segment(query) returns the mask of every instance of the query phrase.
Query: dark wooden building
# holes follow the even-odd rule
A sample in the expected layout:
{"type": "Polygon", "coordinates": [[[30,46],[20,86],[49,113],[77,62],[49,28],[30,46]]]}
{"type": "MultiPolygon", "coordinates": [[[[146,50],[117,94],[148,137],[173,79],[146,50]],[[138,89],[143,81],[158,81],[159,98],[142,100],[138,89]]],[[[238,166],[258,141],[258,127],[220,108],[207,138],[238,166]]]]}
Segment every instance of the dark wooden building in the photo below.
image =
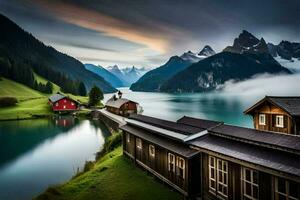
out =
{"type": "Polygon", "coordinates": [[[300,97],[281,97],[267,96],[261,100],[245,111],[244,113],[252,116],[253,118],[254,128],[259,130],[263,130],[279,132],[296,135],[300,135],[300,97]]]}
{"type": "Polygon", "coordinates": [[[138,105],[139,104],[135,102],[127,99],[125,98],[116,98],[115,94],[114,96],[107,101],[105,106],[107,110],[108,111],[115,114],[123,116],[128,116],[132,114],[137,114],[138,105]]]}
{"type": "Polygon", "coordinates": [[[51,107],[54,112],[72,112],[78,110],[79,103],[76,101],[64,95],[60,94],[56,94],[49,97],[49,103],[51,107]]]}
{"type": "Polygon", "coordinates": [[[227,125],[221,122],[212,121],[187,117],[184,117],[175,122],[168,121],[141,115],[131,116],[127,121],[127,124],[121,127],[123,131],[123,150],[125,155],[133,160],[137,164],[150,172],[177,190],[185,196],[190,198],[215,199],[270,199],[279,200],[281,199],[300,200],[300,137],[227,125]]]}

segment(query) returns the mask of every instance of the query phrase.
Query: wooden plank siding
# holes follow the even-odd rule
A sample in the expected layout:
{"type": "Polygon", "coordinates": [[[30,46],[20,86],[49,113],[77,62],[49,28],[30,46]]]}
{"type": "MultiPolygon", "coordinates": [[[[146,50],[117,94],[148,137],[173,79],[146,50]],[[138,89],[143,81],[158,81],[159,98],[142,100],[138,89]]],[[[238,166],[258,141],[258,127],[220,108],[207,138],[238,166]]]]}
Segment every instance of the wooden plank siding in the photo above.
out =
{"type": "Polygon", "coordinates": [[[296,134],[294,122],[292,117],[286,112],[280,108],[268,102],[265,102],[265,103],[260,106],[259,106],[253,110],[253,114],[252,115],[255,129],[269,131],[280,132],[290,134],[296,134]],[[276,115],[282,115],[284,118],[284,126],[283,128],[277,127],[275,125],[275,119],[276,115]],[[265,125],[260,125],[259,122],[259,115],[264,113],[266,117],[266,121],[265,125]]]}
{"type": "Polygon", "coordinates": [[[200,165],[200,155],[197,155],[189,159],[185,158],[182,156],[150,142],[141,138],[142,144],[142,149],[137,148],[137,137],[134,135],[127,132],[123,131],[123,145],[124,155],[134,159],[136,163],[141,166],[167,183],[184,195],[187,196],[194,196],[200,193],[201,188],[200,165]],[[175,156],[175,173],[173,170],[169,170],[168,155],[170,153],[175,156]],[[180,169],[177,165],[177,159],[182,158],[184,161],[184,178],[180,177],[179,172],[180,169]],[[152,145],[155,147],[155,157],[150,156],[149,151],[149,146],[152,145]],[[130,137],[130,142],[128,141],[128,137],[130,137]]]}

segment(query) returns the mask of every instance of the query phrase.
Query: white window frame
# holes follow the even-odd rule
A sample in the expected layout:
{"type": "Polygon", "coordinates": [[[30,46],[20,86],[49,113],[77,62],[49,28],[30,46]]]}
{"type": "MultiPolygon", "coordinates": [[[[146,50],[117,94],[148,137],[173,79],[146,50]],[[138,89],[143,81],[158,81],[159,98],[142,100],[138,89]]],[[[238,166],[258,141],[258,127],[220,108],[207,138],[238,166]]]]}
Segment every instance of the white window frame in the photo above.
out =
{"type": "Polygon", "coordinates": [[[153,145],[149,145],[149,155],[150,157],[155,158],[155,146],[153,145]]]}
{"type": "Polygon", "coordinates": [[[177,161],[178,175],[181,175],[179,173],[180,169],[183,171],[182,176],[181,178],[185,179],[185,162],[184,158],[177,156],[177,161]]]}
{"type": "Polygon", "coordinates": [[[175,172],[175,160],[176,158],[174,154],[170,153],[168,153],[168,171],[176,173],[175,172]],[[171,168],[170,164],[171,165],[172,163],[173,166],[171,170],[171,168]]]}
{"type": "Polygon", "coordinates": [[[222,197],[226,199],[228,198],[228,162],[220,159],[217,159],[217,194],[218,194],[222,197]],[[222,188],[223,186],[226,190],[226,194],[222,191],[219,190],[219,184],[222,188]],[[221,172],[221,178],[219,173],[219,172],[221,172]],[[221,165],[220,167],[220,163],[221,161],[221,165]],[[224,181],[225,179],[226,181],[226,182],[224,181]],[[225,169],[226,167],[226,171],[225,169]],[[222,178],[222,182],[221,180],[222,178]]]}
{"type": "Polygon", "coordinates": [[[130,143],[130,138],[131,140],[130,135],[129,133],[128,133],[126,133],[126,139],[127,143],[130,143]]]}
{"type": "Polygon", "coordinates": [[[259,171],[255,170],[249,168],[243,167],[241,169],[241,173],[242,191],[242,198],[254,200],[258,200],[259,198],[259,185],[258,172],[259,171]],[[251,186],[251,196],[247,195],[245,191],[246,191],[246,183],[250,184],[251,186]],[[250,171],[250,180],[247,180],[246,177],[246,172],[247,170],[250,171]],[[257,195],[258,195],[256,199],[254,196],[254,187],[256,187],[258,192],[257,195]],[[257,173],[257,183],[254,183],[254,173],[257,173]]]}
{"type": "Polygon", "coordinates": [[[299,198],[297,197],[290,196],[289,192],[290,186],[289,188],[290,181],[286,180],[287,179],[282,178],[285,182],[286,193],[281,193],[283,192],[278,191],[278,179],[280,178],[276,177],[275,178],[275,200],[279,200],[279,195],[285,196],[286,198],[286,200],[299,200],[299,198]]]}
{"type": "Polygon", "coordinates": [[[282,115],[276,115],[275,118],[275,126],[280,128],[284,128],[284,116],[282,115]],[[283,123],[280,123],[281,122],[283,123]]]}
{"type": "Polygon", "coordinates": [[[136,146],[138,150],[141,150],[142,148],[142,142],[141,138],[136,138],[136,146]]]}
{"type": "Polygon", "coordinates": [[[266,125],[266,114],[259,114],[259,125],[266,125]]]}
{"type": "Polygon", "coordinates": [[[224,160],[211,156],[209,156],[209,191],[213,194],[222,199],[228,199],[228,162],[224,160]],[[219,189],[219,185],[224,188],[225,188],[226,192],[226,195],[223,190],[221,192],[219,189]],[[214,175],[215,178],[212,177],[212,170],[214,175]],[[211,184],[211,181],[214,181],[214,185],[211,184]],[[219,161],[220,163],[221,161],[221,167],[220,165],[219,161]],[[221,172],[221,178],[220,176],[219,172],[220,174],[221,172]],[[225,182],[224,180],[226,180],[226,184],[225,182]]]}
{"type": "Polygon", "coordinates": [[[209,156],[209,189],[213,191],[214,193],[216,190],[216,158],[211,156],[209,156]],[[213,182],[214,184],[211,183],[213,182]],[[212,172],[213,170],[213,173],[212,172]],[[212,176],[213,175],[213,178],[212,176]]]}

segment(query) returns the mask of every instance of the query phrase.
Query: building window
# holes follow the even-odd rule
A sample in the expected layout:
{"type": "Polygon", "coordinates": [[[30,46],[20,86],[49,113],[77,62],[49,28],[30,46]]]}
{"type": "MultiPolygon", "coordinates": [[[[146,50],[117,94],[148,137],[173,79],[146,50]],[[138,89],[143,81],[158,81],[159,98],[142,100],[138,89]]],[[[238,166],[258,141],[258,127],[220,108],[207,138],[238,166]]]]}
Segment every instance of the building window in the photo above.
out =
{"type": "Polygon", "coordinates": [[[56,103],[55,106],[58,106],[60,104],[56,103]]]}
{"type": "Polygon", "coordinates": [[[178,156],[177,157],[177,162],[178,174],[177,174],[180,178],[185,179],[185,160],[182,158],[178,156]]]}
{"type": "Polygon", "coordinates": [[[66,106],[64,104],[63,109],[66,109],[66,106]]]}
{"type": "Polygon", "coordinates": [[[210,192],[211,192],[220,198],[225,199],[227,199],[228,195],[228,162],[211,156],[209,156],[209,188],[210,192]]]}
{"type": "Polygon", "coordinates": [[[299,184],[293,181],[289,181],[285,179],[277,177],[275,179],[275,200],[299,200],[300,198],[300,193],[299,188],[300,190],[299,184]]]}
{"type": "Polygon", "coordinates": [[[216,168],[215,163],[216,163],[215,159],[216,161],[215,157],[209,156],[209,189],[213,191],[214,193],[216,190],[216,168]]]}
{"type": "Polygon", "coordinates": [[[136,146],[138,149],[142,149],[142,140],[140,138],[136,138],[136,146]]]}
{"type": "Polygon", "coordinates": [[[171,153],[168,153],[168,171],[175,172],[175,155],[171,153]]]}
{"type": "Polygon", "coordinates": [[[71,102],[71,105],[74,106],[74,104],[75,103],[71,102]]]}
{"type": "Polygon", "coordinates": [[[127,143],[130,143],[130,138],[131,140],[130,135],[129,133],[128,133],[126,133],[126,139],[127,143]]]}
{"type": "Polygon", "coordinates": [[[266,115],[264,114],[259,114],[259,125],[266,125],[266,115]]]}
{"type": "Polygon", "coordinates": [[[275,126],[278,127],[283,128],[284,126],[284,116],[282,115],[277,115],[276,117],[275,126]]]}
{"type": "Polygon", "coordinates": [[[150,157],[153,157],[154,159],[155,155],[155,146],[153,145],[149,145],[149,153],[150,157]]]}
{"type": "Polygon", "coordinates": [[[65,103],[68,101],[64,100],[64,104],[65,103]]]}
{"type": "Polygon", "coordinates": [[[258,178],[258,171],[243,167],[242,170],[242,176],[241,174],[242,182],[242,195],[243,199],[248,200],[256,200],[259,198],[258,195],[259,191],[258,178]]]}

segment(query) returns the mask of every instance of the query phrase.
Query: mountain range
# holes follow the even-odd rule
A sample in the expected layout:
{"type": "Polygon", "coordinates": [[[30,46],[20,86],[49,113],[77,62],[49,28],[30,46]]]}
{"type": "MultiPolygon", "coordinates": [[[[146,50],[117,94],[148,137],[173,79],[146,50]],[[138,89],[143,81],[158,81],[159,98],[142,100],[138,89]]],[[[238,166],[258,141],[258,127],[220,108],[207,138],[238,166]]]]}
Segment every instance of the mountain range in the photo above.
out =
{"type": "Polygon", "coordinates": [[[176,56],[171,57],[167,63],[147,73],[131,86],[131,89],[135,91],[179,92],[200,92],[214,90],[224,83],[229,80],[241,81],[250,78],[255,75],[264,73],[275,74],[285,73],[290,74],[296,70],[291,68],[289,61],[295,62],[295,58],[299,60],[300,44],[283,41],[278,45],[267,44],[264,38],[259,39],[249,32],[244,29],[240,35],[234,39],[233,46],[228,46],[220,53],[215,53],[209,46],[205,46],[198,54],[189,51],[181,55],[180,57],[176,56]]]}
{"type": "Polygon", "coordinates": [[[44,44],[29,33],[25,31],[5,16],[0,14],[0,23],[1,27],[0,36],[0,58],[3,60],[7,60],[11,64],[18,65],[19,70],[24,67],[29,67],[36,73],[42,76],[52,73],[61,74],[70,79],[74,80],[74,83],[78,81],[83,82],[88,90],[94,85],[100,87],[103,92],[107,93],[116,91],[117,90],[101,77],[85,69],[84,65],[79,61],[72,57],[62,53],[49,46],[44,45],[44,44]]]}
{"type": "Polygon", "coordinates": [[[148,72],[143,76],[135,83],[131,85],[130,89],[136,91],[160,91],[160,87],[162,86],[164,82],[176,74],[185,69],[193,63],[195,63],[208,57],[215,54],[215,52],[210,46],[206,45],[199,53],[194,53],[190,51],[183,53],[180,57],[178,56],[173,56],[163,65],[155,69],[148,72]]]}
{"type": "Polygon", "coordinates": [[[137,81],[140,77],[144,75],[147,71],[145,68],[136,68],[135,66],[131,67],[129,67],[121,69],[116,65],[112,66],[109,66],[107,69],[108,71],[117,77],[121,80],[123,84],[122,85],[123,87],[127,87],[131,85],[133,83],[137,81]]]}
{"type": "Polygon", "coordinates": [[[101,77],[102,77],[114,87],[116,88],[119,87],[123,87],[124,85],[123,81],[121,80],[115,75],[103,67],[99,65],[97,66],[93,64],[86,64],[84,65],[86,69],[96,74],[101,77]]]}

